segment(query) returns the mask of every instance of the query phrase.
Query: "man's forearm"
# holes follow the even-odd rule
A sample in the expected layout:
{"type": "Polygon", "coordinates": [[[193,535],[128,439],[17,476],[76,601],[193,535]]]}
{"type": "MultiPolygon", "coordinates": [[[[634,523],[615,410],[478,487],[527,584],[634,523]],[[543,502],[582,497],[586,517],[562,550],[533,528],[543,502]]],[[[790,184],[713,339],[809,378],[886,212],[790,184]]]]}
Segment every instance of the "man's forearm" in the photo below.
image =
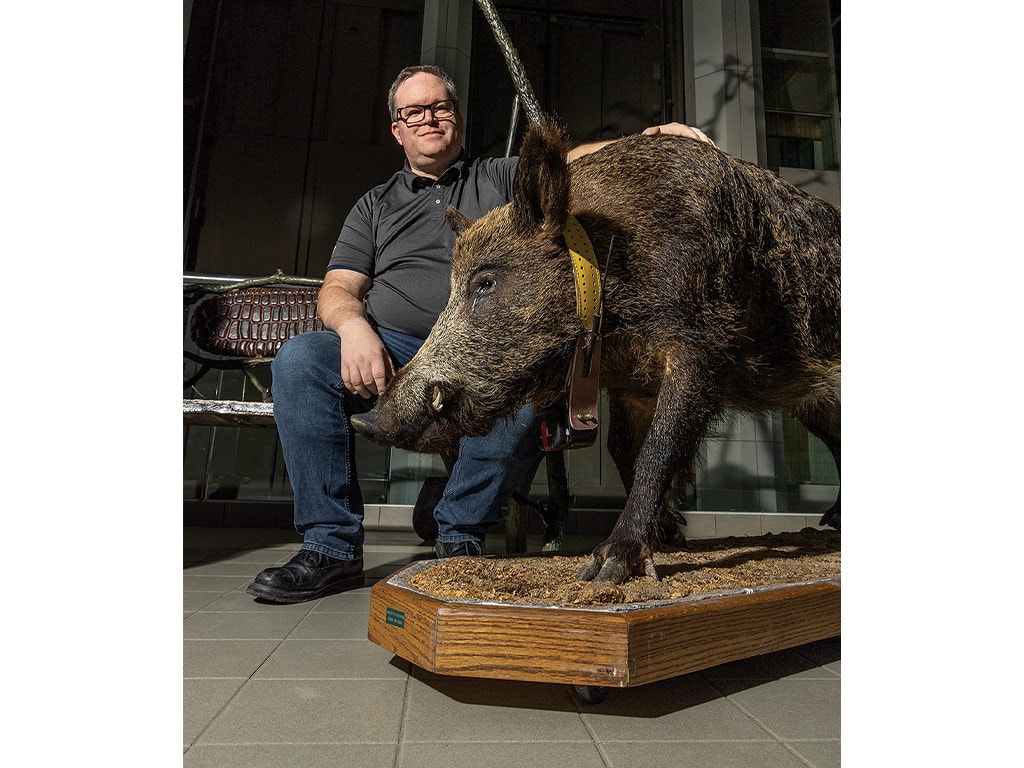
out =
{"type": "Polygon", "coordinates": [[[343,286],[325,283],[318,294],[317,313],[326,328],[340,334],[343,327],[355,321],[367,322],[364,303],[343,286]]]}
{"type": "Polygon", "coordinates": [[[580,157],[587,155],[615,142],[618,139],[607,140],[592,142],[578,146],[568,151],[567,156],[567,161],[571,162],[580,157]]]}
{"type": "MultiPolygon", "coordinates": [[[[650,127],[641,132],[647,135],[666,134],[677,135],[696,139],[715,146],[713,142],[702,130],[674,122],[650,127]]],[[[571,162],[578,158],[594,152],[619,140],[611,139],[587,143],[574,148],[567,153],[567,161],[571,162]]]]}

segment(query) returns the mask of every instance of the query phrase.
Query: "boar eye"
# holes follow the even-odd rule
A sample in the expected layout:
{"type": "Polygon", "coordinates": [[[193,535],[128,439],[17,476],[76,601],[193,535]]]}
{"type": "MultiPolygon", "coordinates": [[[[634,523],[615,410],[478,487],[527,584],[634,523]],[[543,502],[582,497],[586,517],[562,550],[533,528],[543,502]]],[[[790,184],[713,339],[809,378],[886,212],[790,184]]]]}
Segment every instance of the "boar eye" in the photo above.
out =
{"type": "Polygon", "coordinates": [[[493,292],[496,286],[496,281],[494,275],[490,273],[476,275],[472,280],[470,286],[470,292],[472,299],[472,308],[476,309],[480,301],[489,294],[493,292]]]}

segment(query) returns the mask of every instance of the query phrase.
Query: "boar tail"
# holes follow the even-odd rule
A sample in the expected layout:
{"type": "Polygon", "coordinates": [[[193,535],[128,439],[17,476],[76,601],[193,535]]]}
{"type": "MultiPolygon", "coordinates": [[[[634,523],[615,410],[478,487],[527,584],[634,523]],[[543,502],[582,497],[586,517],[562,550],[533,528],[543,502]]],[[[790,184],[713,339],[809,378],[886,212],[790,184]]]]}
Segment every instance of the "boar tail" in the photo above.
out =
{"type": "Polygon", "coordinates": [[[568,149],[567,141],[561,128],[551,119],[545,119],[540,126],[531,126],[524,137],[517,168],[513,198],[513,210],[516,222],[524,234],[529,236],[536,234],[552,239],[560,237],[568,217],[570,192],[569,173],[566,157],[568,149]]]}

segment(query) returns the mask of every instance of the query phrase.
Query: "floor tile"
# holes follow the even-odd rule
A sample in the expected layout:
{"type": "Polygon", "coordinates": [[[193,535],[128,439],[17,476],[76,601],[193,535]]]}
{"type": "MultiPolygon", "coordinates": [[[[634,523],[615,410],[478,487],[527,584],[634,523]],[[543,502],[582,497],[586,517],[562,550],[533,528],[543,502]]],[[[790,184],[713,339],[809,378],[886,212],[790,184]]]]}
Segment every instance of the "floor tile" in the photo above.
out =
{"type": "Polygon", "coordinates": [[[210,552],[203,558],[194,558],[188,570],[207,564],[224,563],[231,564],[248,571],[257,571],[262,568],[284,561],[290,557],[298,548],[298,544],[283,548],[277,548],[273,547],[249,549],[223,548],[210,552]]]}
{"type": "Polygon", "coordinates": [[[493,742],[525,740],[591,742],[592,738],[579,717],[569,696],[567,686],[513,681],[446,677],[415,678],[410,680],[410,693],[403,731],[403,742],[493,742]]]}
{"type": "Polygon", "coordinates": [[[334,594],[318,599],[312,608],[311,613],[337,612],[348,613],[360,613],[368,617],[371,600],[370,586],[362,588],[334,594]]]}
{"type": "Polygon", "coordinates": [[[409,564],[410,560],[402,561],[390,561],[377,567],[365,567],[364,572],[367,587],[371,587],[376,581],[386,580],[409,564]]]}
{"type": "Polygon", "coordinates": [[[603,743],[602,748],[612,768],[704,768],[807,768],[806,764],[779,743],[773,741],[647,742],[627,742],[603,743]]]}
{"type": "Polygon", "coordinates": [[[201,592],[187,591],[183,593],[183,608],[186,616],[197,611],[208,607],[219,600],[223,599],[221,593],[217,592],[201,592]]]}
{"type": "Polygon", "coordinates": [[[767,682],[730,693],[728,698],[781,740],[802,739],[819,740],[840,738],[840,694],[841,682],[838,677],[833,679],[786,678],[767,682]]]}
{"type": "Polygon", "coordinates": [[[191,744],[194,740],[208,725],[244,683],[244,679],[184,679],[183,684],[183,702],[184,706],[183,737],[186,745],[191,744]]]}
{"type": "Polygon", "coordinates": [[[184,638],[189,639],[237,639],[282,638],[288,635],[303,618],[302,614],[295,611],[216,612],[212,611],[199,611],[184,620],[184,638]]]}
{"type": "Polygon", "coordinates": [[[593,743],[575,742],[564,743],[548,741],[538,742],[527,741],[527,735],[511,744],[507,741],[499,742],[462,742],[414,743],[404,742],[400,747],[397,768],[459,768],[463,766],[485,766],[491,768],[555,767],[560,768],[607,768],[598,749],[593,743]]]}
{"type": "Polygon", "coordinates": [[[306,639],[366,639],[368,628],[368,612],[311,612],[297,625],[290,637],[306,639]]]}
{"type": "Polygon", "coordinates": [[[211,548],[216,547],[238,549],[249,549],[275,547],[300,546],[302,538],[292,530],[284,529],[200,527],[189,527],[184,530],[183,545],[185,549],[197,547],[211,548]]]}
{"type": "Polygon", "coordinates": [[[192,579],[198,576],[230,576],[250,580],[263,568],[274,565],[279,558],[262,558],[260,563],[235,559],[208,560],[191,566],[185,571],[185,575],[192,579]]]}
{"type": "Polygon", "coordinates": [[[219,575],[193,575],[186,571],[183,577],[183,590],[188,591],[226,592],[243,588],[252,581],[252,576],[242,575],[223,576],[219,575]]]}
{"type": "Polygon", "coordinates": [[[823,678],[833,678],[832,673],[823,671],[817,664],[806,656],[788,649],[730,662],[702,671],[701,675],[710,681],[745,680],[770,680],[785,677],[797,677],[801,676],[823,678]]]}
{"type": "Polygon", "coordinates": [[[644,741],[649,742],[687,740],[763,740],[772,738],[760,726],[696,673],[631,688],[609,690],[603,702],[583,708],[582,716],[599,741],[644,741]]]}
{"type": "Polygon", "coordinates": [[[837,739],[822,741],[787,741],[787,747],[801,757],[814,768],[841,768],[841,742],[837,739]]]}
{"type": "Polygon", "coordinates": [[[839,674],[841,666],[841,637],[834,637],[801,646],[792,650],[800,655],[809,659],[824,669],[839,674]]]}
{"type": "Polygon", "coordinates": [[[195,745],[184,754],[183,768],[394,768],[397,745],[392,744],[257,744],[239,745],[195,745]]]}
{"type": "Polygon", "coordinates": [[[260,640],[183,640],[183,672],[185,678],[249,678],[271,654],[281,641],[272,638],[260,640]]]}
{"type": "Polygon", "coordinates": [[[319,744],[332,743],[397,744],[407,682],[403,680],[302,680],[253,680],[245,685],[197,740],[196,744],[319,744]]]}
{"type": "Polygon", "coordinates": [[[192,547],[185,547],[183,551],[183,561],[185,572],[199,564],[209,562],[213,562],[222,557],[231,554],[222,547],[203,547],[196,546],[192,547]]]}
{"type": "Polygon", "coordinates": [[[296,614],[301,617],[306,615],[316,606],[312,603],[276,604],[258,601],[252,596],[241,590],[234,590],[219,597],[202,610],[209,612],[227,612],[264,613],[280,615],[296,614]]]}
{"type": "Polygon", "coordinates": [[[391,664],[392,654],[366,639],[358,640],[308,640],[290,639],[282,642],[255,674],[255,678],[350,679],[406,679],[409,667],[408,661],[396,666],[391,664]]]}

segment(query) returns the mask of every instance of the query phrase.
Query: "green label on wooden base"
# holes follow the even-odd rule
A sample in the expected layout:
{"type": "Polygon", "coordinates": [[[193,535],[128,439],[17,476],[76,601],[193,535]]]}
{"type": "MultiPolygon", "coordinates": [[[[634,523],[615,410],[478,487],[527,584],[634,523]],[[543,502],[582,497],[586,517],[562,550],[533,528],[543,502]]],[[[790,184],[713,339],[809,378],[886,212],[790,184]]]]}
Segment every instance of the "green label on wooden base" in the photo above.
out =
{"type": "Polygon", "coordinates": [[[386,623],[396,626],[400,628],[404,628],[405,622],[405,613],[390,607],[386,609],[386,623]]]}

